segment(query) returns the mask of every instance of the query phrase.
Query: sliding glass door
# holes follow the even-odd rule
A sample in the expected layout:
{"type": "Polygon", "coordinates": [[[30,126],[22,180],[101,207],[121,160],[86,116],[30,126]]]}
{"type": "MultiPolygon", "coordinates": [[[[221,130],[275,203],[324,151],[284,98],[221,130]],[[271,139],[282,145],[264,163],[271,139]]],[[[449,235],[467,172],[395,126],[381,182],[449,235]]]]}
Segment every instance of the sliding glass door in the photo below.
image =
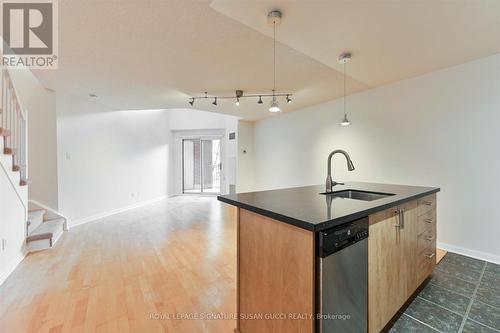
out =
{"type": "Polygon", "coordinates": [[[208,194],[219,194],[221,187],[221,172],[222,168],[221,157],[221,139],[205,138],[191,138],[182,140],[182,173],[183,193],[195,194],[199,194],[203,193],[208,194]]]}

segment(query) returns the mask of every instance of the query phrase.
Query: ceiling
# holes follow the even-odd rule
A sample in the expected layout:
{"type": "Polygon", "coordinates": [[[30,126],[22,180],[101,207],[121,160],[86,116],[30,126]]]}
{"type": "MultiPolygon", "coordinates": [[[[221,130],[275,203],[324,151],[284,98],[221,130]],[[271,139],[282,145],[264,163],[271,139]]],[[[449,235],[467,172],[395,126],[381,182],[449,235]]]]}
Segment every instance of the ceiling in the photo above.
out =
{"type": "MultiPolygon", "coordinates": [[[[340,97],[342,93],[342,69],[337,61],[338,54],[351,50],[354,59],[348,66],[348,92],[352,93],[458,64],[500,52],[500,1],[493,0],[459,1],[355,1],[239,1],[175,0],[121,1],[61,0],[59,4],[59,71],[38,70],[34,72],[47,88],[87,97],[90,92],[98,95],[97,102],[116,110],[143,109],[186,108],[188,97],[211,93],[232,95],[237,88],[249,93],[268,93],[272,88],[272,30],[266,23],[266,13],[276,7],[283,11],[283,21],[277,32],[277,92],[294,92],[294,102],[283,107],[286,112],[340,97]]],[[[240,116],[248,120],[257,120],[269,116],[268,104],[258,105],[255,100],[247,99],[238,108],[229,100],[220,101],[218,107],[211,106],[211,101],[198,101],[194,108],[240,116]]]]}

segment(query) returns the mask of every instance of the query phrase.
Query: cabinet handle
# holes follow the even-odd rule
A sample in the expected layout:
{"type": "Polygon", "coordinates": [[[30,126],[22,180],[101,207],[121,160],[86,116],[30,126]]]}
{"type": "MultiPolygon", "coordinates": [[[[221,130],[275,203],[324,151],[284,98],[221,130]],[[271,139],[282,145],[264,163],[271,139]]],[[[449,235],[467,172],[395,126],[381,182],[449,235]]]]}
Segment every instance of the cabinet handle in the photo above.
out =
{"type": "Polygon", "coordinates": [[[429,258],[427,259],[432,259],[435,255],[435,253],[430,253],[432,254],[426,254],[425,257],[429,258]]]}
{"type": "Polygon", "coordinates": [[[405,225],[404,209],[400,209],[401,229],[404,229],[405,225]]]}
{"type": "Polygon", "coordinates": [[[394,227],[399,228],[403,227],[401,225],[401,216],[400,209],[396,209],[394,213],[398,215],[398,224],[394,224],[394,227]]]}
{"type": "Polygon", "coordinates": [[[425,219],[425,222],[428,224],[430,224],[434,221],[432,219],[428,218],[429,219],[425,219]]]}

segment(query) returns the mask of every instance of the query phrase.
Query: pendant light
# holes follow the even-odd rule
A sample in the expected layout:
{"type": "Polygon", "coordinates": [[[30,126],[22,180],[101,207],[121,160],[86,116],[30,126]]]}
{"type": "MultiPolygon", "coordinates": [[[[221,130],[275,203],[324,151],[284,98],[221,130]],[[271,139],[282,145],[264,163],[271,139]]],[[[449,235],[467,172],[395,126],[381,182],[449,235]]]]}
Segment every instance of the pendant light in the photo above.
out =
{"type": "Polygon", "coordinates": [[[270,106],[269,111],[273,113],[281,112],[275,93],[276,85],[276,24],[280,25],[282,14],[279,10],[273,10],[268,15],[268,23],[273,23],[273,83],[272,98],[270,106]]]}
{"type": "Polygon", "coordinates": [[[269,105],[269,111],[273,113],[281,112],[282,111],[278,102],[278,98],[283,97],[288,105],[292,102],[292,98],[293,94],[290,92],[286,92],[276,93],[276,27],[281,24],[282,12],[278,10],[273,10],[267,14],[267,24],[273,28],[273,86],[272,93],[244,94],[243,90],[235,90],[236,94],[231,96],[225,95],[209,95],[205,92],[204,96],[196,96],[188,98],[188,104],[192,107],[197,100],[202,100],[213,99],[212,103],[214,106],[218,106],[218,101],[232,99],[236,107],[240,106],[241,99],[250,98],[258,99],[257,104],[264,104],[263,97],[270,97],[271,101],[269,105]]]}
{"type": "Polygon", "coordinates": [[[347,116],[346,105],[346,65],[351,59],[351,53],[344,53],[340,55],[339,59],[339,63],[344,65],[343,66],[343,104],[344,116],[342,120],[339,124],[339,125],[343,127],[347,127],[351,125],[351,123],[348,118],[347,116]]]}

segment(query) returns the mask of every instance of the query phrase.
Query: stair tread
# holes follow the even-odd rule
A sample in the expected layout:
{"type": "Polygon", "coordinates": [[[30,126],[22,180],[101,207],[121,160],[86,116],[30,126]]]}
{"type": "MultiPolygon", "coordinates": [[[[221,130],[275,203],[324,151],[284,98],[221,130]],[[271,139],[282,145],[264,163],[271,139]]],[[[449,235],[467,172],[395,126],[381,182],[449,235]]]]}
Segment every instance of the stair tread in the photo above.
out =
{"type": "Polygon", "coordinates": [[[59,218],[51,220],[45,221],[38,226],[35,230],[33,230],[27,238],[27,242],[35,241],[40,240],[47,239],[51,239],[58,230],[63,230],[64,218],[59,218]]]}
{"type": "Polygon", "coordinates": [[[61,217],[53,217],[55,218],[48,219],[43,222],[43,223],[60,222],[64,223],[65,222],[65,218],[61,217]]]}
{"type": "Polygon", "coordinates": [[[46,210],[45,209],[40,207],[33,206],[28,208],[28,212],[44,211],[46,212],[46,210]]]}
{"type": "Polygon", "coordinates": [[[28,212],[28,220],[32,220],[31,221],[37,218],[42,218],[43,221],[43,216],[46,212],[46,210],[42,209],[35,209],[37,210],[32,210],[28,212]]]}
{"type": "Polygon", "coordinates": [[[11,134],[10,130],[3,128],[0,127],[0,136],[10,136],[11,134]]]}

